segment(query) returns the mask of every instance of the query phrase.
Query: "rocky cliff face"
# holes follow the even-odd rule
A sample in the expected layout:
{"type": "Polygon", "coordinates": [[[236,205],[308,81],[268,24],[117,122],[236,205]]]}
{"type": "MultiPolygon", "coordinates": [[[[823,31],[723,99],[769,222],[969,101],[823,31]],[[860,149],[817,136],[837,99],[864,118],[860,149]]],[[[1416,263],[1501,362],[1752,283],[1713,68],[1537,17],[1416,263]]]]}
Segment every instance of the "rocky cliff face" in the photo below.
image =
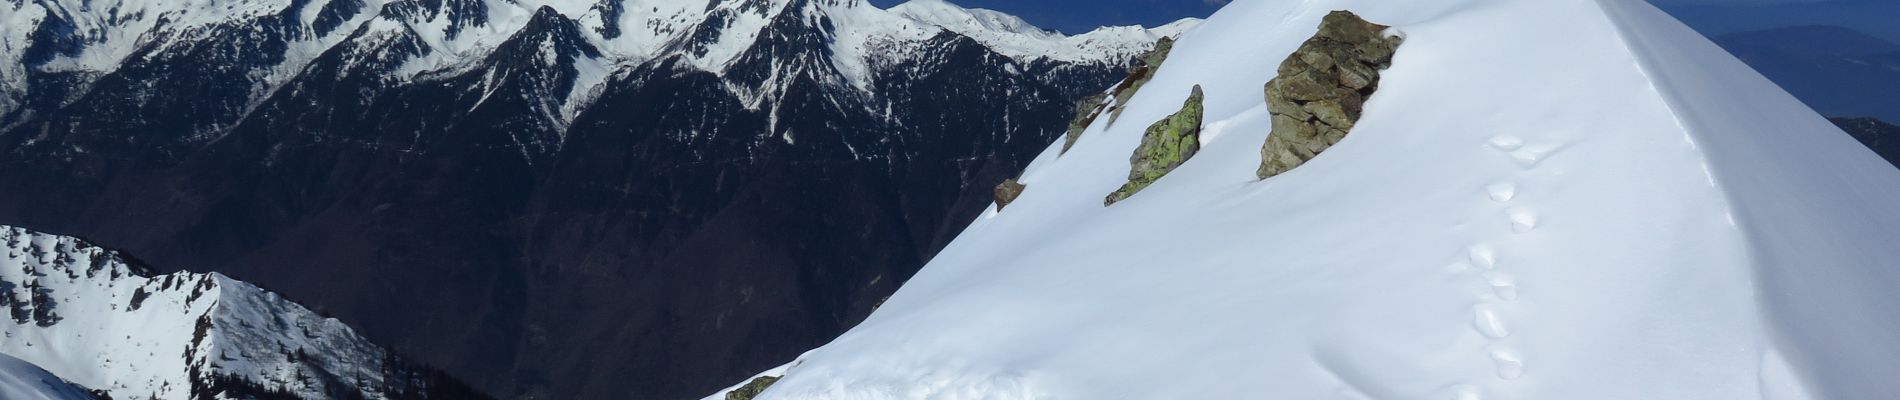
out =
{"type": "Polygon", "coordinates": [[[126,3],[118,16],[77,1],[35,0],[0,10],[9,34],[0,55],[24,61],[0,72],[0,155],[0,222],[73,233],[124,246],[162,265],[201,267],[268,286],[348,321],[364,333],[506,396],[553,398],[676,398],[705,392],[828,340],[863,317],[990,203],[993,185],[1013,175],[1064,129],[1076,101],[1109,86],[1162,35],[1181,32],[1186,23],[1159,30],[1115,28],[1069,38],[1016,25],[993,29],[957,24],[976,14],[932,1],[884,11],[853,0],[737,0],[685,5],[627,1],[580,2],[291,0],[199,9],[185,3],[126,3]]]}
{"type": "Polygon", "coordinates": [[[1381,71],[1388,68],[1401,39],[1385,35],[1386,26],[1371,23],[1350,12],[1338,11],[1327,16],[1314,36],[1303,44],[1278,67],[1278,75],[1266,85],[1265,94],[1273,122],[1273,132],[1261,149],[1262,163],[1256,175],[1263,180],[1290,171],[1344,139],[1361,115],[1366,100],[1377,90],[1381,71]]]}

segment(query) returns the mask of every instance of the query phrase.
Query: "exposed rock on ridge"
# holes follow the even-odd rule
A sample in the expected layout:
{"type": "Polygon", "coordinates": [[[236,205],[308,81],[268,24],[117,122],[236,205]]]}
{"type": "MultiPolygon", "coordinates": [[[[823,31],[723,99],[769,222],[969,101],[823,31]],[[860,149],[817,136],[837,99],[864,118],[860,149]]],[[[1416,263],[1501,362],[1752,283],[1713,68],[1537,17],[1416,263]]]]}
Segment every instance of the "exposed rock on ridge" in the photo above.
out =
{"type": "Polygon", "coordinates": [[[998,185],[994,190],[994,195],[999,213],[1005,207],[1021,195],[1027,186],[1013,178],[1006,180],[998,185]]]}
{"type": "Polygon", "coordinates": [[[1140,57],[1135,65],[1131,67],[1129,75],[1110,90],[1108,96],[1097,95],[1089,97],[1078,103],[1075,119],[1071,122],[1066,133],[1063,153],[1070,149],[1085,130],[1104,113],[1111,114],[1108,124],[1112,126],[1129,100],[1150,80],[1172,50],[1174,39],[1170,37],[1163,37],[1156,42],[1152,49],[1140,57]]]}
{"type": "Polygon", "coordinates": [[[1145,131],[1141,144],[1130,158],[1131,166],[1129,182],[1106,198],[1105,205],[1111,205],[1127,198],[1144,189],[1191,158],[1200,149],[1199,136],[1202,124],[1204,95],[1200,86],[1196,85],[1180,111],[1157,122],[1145,131]]]}
{"type": "Polygon", "coordinates": [[[776,376],[761,376],[738,388],[727,393],[725,397],[728,400],[752,400],[762,393],[781,378],[776,376]]]}
{"type": "Polygon", "coordinates": [[[1381,71],[1387,68],[1402,39],[1382,34],[1389,27],[1371,23],[1348,11],[1335,11],[1324,19],[1317,34],[1306,42],[1279,66],[1277,77],[1267,83],[1265,92],[1272,119],[1272,132],[1262,149],[1262,163],[1256,175],[1263,180],[1290,171],[1341,141],[1358,121],[1365,101],[1377,90],[1381,71]]]}

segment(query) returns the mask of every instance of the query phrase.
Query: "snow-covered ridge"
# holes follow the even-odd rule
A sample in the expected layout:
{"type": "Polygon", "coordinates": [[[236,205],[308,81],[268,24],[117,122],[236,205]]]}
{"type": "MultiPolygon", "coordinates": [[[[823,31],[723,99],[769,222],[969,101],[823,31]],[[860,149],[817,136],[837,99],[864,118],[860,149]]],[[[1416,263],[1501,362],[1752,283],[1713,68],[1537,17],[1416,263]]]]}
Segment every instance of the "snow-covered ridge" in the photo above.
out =
{"type": "Polygon", "coordinates": [[[90,391],[66,381],[32,364],[0,353],[0,398],[12,400],[91,400],[95,398],[90,391]]]}
{"type": "Polygon", "coordinates": [[[942,0],[914,0],[894,7],[889,11],[918,22],[948,30],[972,38],[1001,53],[1026,61],[1043,58],[1072,62],[1097,61],[1129,57],[1144,51],[1160,38],[1178,36],[1197,23],[1198,19],[1185,19],[1155,28],[1135,26],[1104,27],[1082,34],[1072,36],[1036,27],[1017,17],[992,10],[963,8],[942,0]]]}
{"type": "Polygon", "coordinates": [[[242,396],[242,383],[307,398],[361,397],[379,400],[401,390],[422,391],[417,376],[383,349],[357,336],[349,327],[257,287],[219,274],[178,273],[158,275],[117,253],[74,238],[45,234],[14,227],[0,227],[0,306],[10,311],[0,323],[7,340],[0,341],[0,353],[25,360],[72,382],[122,398],[186,399],[201,395],[242,396]]]}
{"type": "Polygon", "coordinates": [[[759,399],[1320,398],[1371,399],[1852,399],[1900,397],[1900,340],[1896,342],[1900,248],[1887,243],[1900,234],[1900,172],[1703,37],[1640,0],[1237,1],[1185,36],[1114,126],[1098,119],[1066,154],[1054,144],[1020,177],[1027,189],[1005,210],[980,218],[865,322],[835,341],[765,375],[782,376],[759,399]],[[1273,123],[1261,89],[1281,64],[1335,10],[1353,11],[1405,40],[1348,137],[1293,171],[1260,181],[1254,174],[1273,123]],[[1100,198],[1120,186],[1146,126],[1178,110],[1196,84],[1207,89],[1200,152],[1138,195],[1104,208],[1100,198]]]}

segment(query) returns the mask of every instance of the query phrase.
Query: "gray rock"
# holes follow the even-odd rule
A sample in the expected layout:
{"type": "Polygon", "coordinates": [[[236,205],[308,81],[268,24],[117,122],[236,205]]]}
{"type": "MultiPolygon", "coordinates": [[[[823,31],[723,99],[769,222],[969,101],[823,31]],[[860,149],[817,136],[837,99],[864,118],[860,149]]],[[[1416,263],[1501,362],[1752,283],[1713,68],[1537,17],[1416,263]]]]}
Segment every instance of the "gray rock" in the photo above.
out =
{"type": "Polygon", "coordinates": [[[1083,99],[1076,105],[1076,116],[1068,126],[1065,137],[1065,141],[1061,153],[1065,154],[1075,143],[1086,129],[1101,115],[1105,112],[1105,104],[1108,98],[1106,94],[1098,94],[1083,99]]]}
{"type": "Polygon", "coordinates": [[[1324,18],[1317,34],[1306,42],[1280,65],[1277,77],[1266,84],[1265,92],[1272,119],[1272,132],[1261,150],[1262,162],[1256,176],[1264,179],[1290,171],[1315,157],[1343,139],[1360,118],[1365,101],[1377,90],[1381,71],[1388,68],[1401,39],[1382,35],[1387,26],[1370,23],[1349,11],[1335,11],[1324,18]]]}

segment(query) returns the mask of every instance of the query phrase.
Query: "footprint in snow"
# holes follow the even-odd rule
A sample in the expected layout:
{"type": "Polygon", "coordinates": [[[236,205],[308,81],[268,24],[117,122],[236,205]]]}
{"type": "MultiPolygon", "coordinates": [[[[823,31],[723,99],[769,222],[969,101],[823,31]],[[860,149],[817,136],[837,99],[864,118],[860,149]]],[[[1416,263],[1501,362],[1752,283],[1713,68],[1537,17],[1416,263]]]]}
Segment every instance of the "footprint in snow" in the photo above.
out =
{"type": "Polygon", "coordinates": [[[1492,201],[1502,203],[1511,201],[1515,198],[1517,190],[1516,185],[1507,182],[1505,183],[1499,183],[1487,186],[1486,190],[1489,197],[1492,201]]]}
{"type": "Polygon", "coordinates": [[[1508,380],[1514,380],[1522,377],[1525,371],[1525,366],[1521,357],[1516,351],[1504,346],[1494,346],[1489,349],[1489,353],[1496,367],[1497,376],[1501,379],[1508,380]]]}
{"type": "Polygon", "coordinates": [[[1475,385],[1465,384],[1452,385],[1448,390],[1450,400],[1482,400],[1483,398],[1481,389],[1475,385]]]}
{"type": "Polygon", "coordinates": [[[1517,150],[1524,145],[1524,141],[1517,137],[1505,135],[1497,136],[1490,139],[1489,144],[1498,150],[1508,152],[1517,150]]]}
{"type": "Polygon", "coordinates": [[[1497,309],[1493,306],[1488,304],[1480,304],[1474,308],[1474,326],[1477,331],[1486,337],[1492,339],[1500,339],[1509,336],[1510,333],[1497,309]]]}
{"type": "Polygon", "coordinates": [[[1507,215],[1512,224],[1512,231],[1516,234],[1521,234],[1528,233],[1536,228],[1538,222],[1538,218],[1536,214],[1528,210],[1520,208],[1511,208],[1506,210],[1507,215]]]}
{"type": "Polygon", "coordinates": [[[1474,265],[1486,270],[1496,269],[1496,255],[1494,250],[1487,245],[1479,244],[1470,246],[1467,251],[1469,261],[1474,265]]]}
{"type": "Polygon", "coordinates": [[[1510,275],[1497,271],[1492,271],[1484,274],[1486,281],[1492,287],[1494,292],[1499,299],[1506,301],[1515,301],[1518,297],[1518,287],[1515,281],[1510,275]]]}

